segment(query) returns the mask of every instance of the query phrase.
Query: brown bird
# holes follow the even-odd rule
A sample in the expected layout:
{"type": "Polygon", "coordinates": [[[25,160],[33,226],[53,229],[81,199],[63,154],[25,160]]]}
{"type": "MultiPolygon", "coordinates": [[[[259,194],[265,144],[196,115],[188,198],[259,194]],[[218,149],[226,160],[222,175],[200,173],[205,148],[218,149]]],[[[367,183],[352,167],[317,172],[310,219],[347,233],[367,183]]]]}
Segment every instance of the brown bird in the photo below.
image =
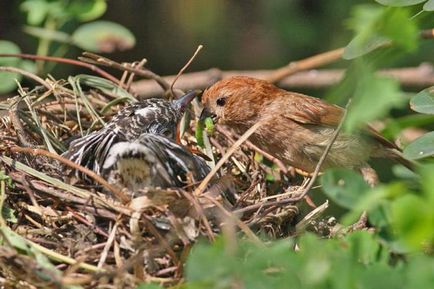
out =
{"type": "MultiPolygon", "coordinates": [[[[201,118],[213,115],[220,123],[225,124],[241,135],[258,121],[264,122],[250,138],[254,144],[289,165],[309,173],[313,172],[343,115],[344,109],[336,105],[330,104],[320,99],[281,89],[266,81],[243,76],[239,76],[219,81],[204,92],[202,99],[205,108],[201,118]]],[[[404,159],[398,147],[383,137],[368,125],[364,131],[358,134],[350,134],[340,133],[330,150],[321,168],[344,167],[363,171],[372,171],[367,163],[370,158],[391,158],[408,167],[412,166],[409,160],[404,159]]]]}

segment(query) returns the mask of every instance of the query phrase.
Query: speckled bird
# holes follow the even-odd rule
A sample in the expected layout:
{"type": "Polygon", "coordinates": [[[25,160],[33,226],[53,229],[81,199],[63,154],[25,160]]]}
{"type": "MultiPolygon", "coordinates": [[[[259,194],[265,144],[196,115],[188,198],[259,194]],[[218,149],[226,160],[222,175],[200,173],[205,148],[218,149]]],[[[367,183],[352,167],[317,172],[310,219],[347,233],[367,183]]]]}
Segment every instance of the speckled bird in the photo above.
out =
{"type": "MultiPolygon", "coordinates": [[[[114,175],[109,171],[115,168],[120,169],[120,174],[131,172],[132,176],[125,175],[124,179],[128,183],[131,178],[136,178],[132,168],[138,167],[138,162],[145,166],[142,170],[148,170],[140,181],[144,186],[149,185],[164,187],[180,185],[175,179],[184,174],[187,170],[199,168],[200,173],[193,172],[193,176],[203,176],[201,172],[205,170],[206,162],[193,155],[185,148],[175,143],[176,128],[179,121],[182,117],[187,106],[196,96],[196,92],[192,91],[173,101],[161,99],[148,99],[128,106],[119,111],[103,128],[88,135],[73,141],[63,156],[101,175],[114,175]],[[175,178],[172,182],[168,181],[169,178],[175,178]],[[132,165],[125,165],[130,161],[132,165]],[[161,171],[160,167],[167,171],[161,171]],[[192,162],[194,165],[187,164],[192,162]]],[[[77,177],[86,179],[82,173],[76,171],[77,177]]],[[[126,186],[137,188],[136,184],[126,186]]]]}
{"type": "Polygon", "coordinates": [[[203,179],[209,173],[210,169],[203,159],[193,154],[184,147],[176,143],[172,140],[160,135],[148,133],[144,133],[140,137],[133,141],[124,141],[114,144],[109,151],[102,168],[102,175],[111,183],[115,183],[124,187],[127,187],[130,191],[135,192],[143,187],[156,186],[163,188],[176,187],[182,187],[188,184],[195,183],[203,179]]]}

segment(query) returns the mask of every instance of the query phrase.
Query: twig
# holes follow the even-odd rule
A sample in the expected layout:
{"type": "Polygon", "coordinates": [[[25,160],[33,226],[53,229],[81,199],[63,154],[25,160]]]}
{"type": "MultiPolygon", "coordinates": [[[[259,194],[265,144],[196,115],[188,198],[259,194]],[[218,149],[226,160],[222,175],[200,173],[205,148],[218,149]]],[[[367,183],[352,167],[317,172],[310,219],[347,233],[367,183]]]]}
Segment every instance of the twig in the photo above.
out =
{"type": "Polygon", "coordinates": [[[193,193],[193,195],[192,195],[188,192],[183,191],[185,190],[180,190],[184,197],[192,203],[197,212],[200,216],[205,227],[210,241],[214,241],[215,240],[213,232],[208,220],[208,219],[205,214],[203,209],[193,193]]]}
{"type": "Polygon", "coordinates": [[[322,214],[323,214],[326,209],[328,208],[329,204],[328,200],[326,200],[323,204],[319,206],[306,215],[303,219],[296,224],[295,228],[296,234],[298,234],[305,230],[307,225],[312,221],[316,219],[322,214]]]}
{"type": "MultiPolygon", "coordinates": [[[[221,79],[225,79],[233,76],[242,75],[263,79],[267,79],[275,71],[271,70],[231,71],[223,71],[215,68],[208,70],[183,74],[183,77],[178,80],[176,87],[184,91],[195,89],[205,89],[221,79]]],[[[297,73],[283,79],[276,84],[283,89],[289,89],[322,88],[337,84],[343,78],[345,71],[342,69],[321,69],[319,70],[310,70],[297,73]]],[[[416,67],[409,67],[392,69],[378,70],[378,74],[395,78],[402,86],[413,87],[425,87],[434,85],[434,71],[433,66],[429,63],[424,63],[416,67]]],[[[140,80],[133,83],[131,89],[139,95],[143,99],[161,96],[161,88],[152,80],[140,80]]],[[[168,82],[172,82],[176,75],[162,77],[168,82]]]]}
{"type": "Polygon", "coordinates": [[[265,246],[264,245],[260,239],[253,233],[251,229],[234,214],[228,211],[217,201],[211,197],[207,196],[206,197],[207,199],[211,201],[214,205],[220,209],[224,215],[234,221],[241,230],[256,244],[261,246],[265,246]]]}
{"type": "Polygon", "coordinates": [[[267,81],[274,83],[279,81],[288,76],[296,73],[302,71],[314,68],[328,64],[340,59],[344,52],[345,48],[339,48],[337,49],[309,57],[302,60],[290,62],[289,64],[279,69],[275,70],[276,71],[266,78],[267,81]]]}
{"type": "Polygon", "coordinates": [[[79,57],[80,60],[89,63],[94,63],[114,68],[123,71],[128,71],[130,72],[148,79],[152,79],[157,82],[162,89],[166,91],[170,89],[169,83],[160,76],[149,70],[141,68],[135,68],[130,64],[127,63],[121,64],[109,59],[90,52],[85,52],[82,54],[86,57],[79,57]]]}
{"type": "Polygon", "coordinates": [[[172,95],[172,97],[175,97],[174,89],[174,86],[178,79],[188,67],[196,57],[200,51],[203,47],[203,45],[199,45],[193,55],[188,61],[181,69],[178,73],[173,81],[170,87],[170,91],[172,95]]]}
{"type": "Polygon", "coordinates": [[[99,261],[97,265],[98,268],[102,268],[103,264],[104,264],[108,254],[109,250],[112,245],[115,238],[118,225],[118,222],[116,222],[113,227],[108,238],[103,250],[101,253],[101,256],[99,261]]]}
{"type": "MultiPolygon", "coordinates": [[[[259,153],[272,162],[278,166],[281,171],[285,174],[289,171],[282,161],[277,158],[273,156],[269,153],[261,149],[248,140],[246,140],[245,144],[251,149],[259,153]]],[[[226,128],[219,125],[216,126],[217,131],[218,131],[228,137],[230,133],[226,128]]],[[[238,134],[237,137],[239,138],[238,134]]]]}
{"type": "Polygon", "coordinates": [[[420,33],[420,37],[424,39],[433,39],[434,37],[434,29],[428,29],[426,30],[422,30],[420,33]]]}
{"type": "Polygon", "coordinates": [[[216,165],[201,182],[194,192],[196,196],[200,195],[205,189],[208,184],[212,178],[227,160],[238,148],[241,144],[245,141],[262,125],[262,121],[259,121],[250,128],[231,146],[218,162],[216,165]]]}
{"type": "Polygon", "coordinates": [[[66,263],[72,265],[79,263],[79,267],[85,270],[92,272],[103,272],[104,270],[92,265],[82,262],[78,262],[72,258],[65,256],[53,251],[46,248],[29,240],[25,240],[28,242],[36,249],[50,258],[57,261],[66,263]]]}
{"type": "Polygon", "coordinates": [[[80,61],[72,59],[65,58],[59,57],[55,57],[39,55],[25,54],[0,54],[0,57],[13,57],[27,59],[47,61],[69,64],[84,67],[89,69],[97,73],[103,77],[117,84],[119,84],[119,80],[117,78],[98,67],[94,65],[80,61]]]}
{"type": "Polygon", "coordinates": [[[19,152],[37,155],[41,155],[49,157],[59,161],[87,175],[114,194],[115,196],[125,203],[129,201],[129,198],[119,189],[115,187],[110,184],[105,180],[94,172],[71,161],[61,156],[47,151],[42,149],[38,149],[18,147],[12,147],[10,150],[13,152],[19,152]]]}
{"type": "Polygon", "coordinates": [[[42,85],[49,90],[53,89],[52,88],[50,84],[38,76],[34,74],[24,70],[14,67],[4,66],[0,66],[0,71],[10,72],[14,73],[18,73],[29,78],[34,80],[42,85]]]}

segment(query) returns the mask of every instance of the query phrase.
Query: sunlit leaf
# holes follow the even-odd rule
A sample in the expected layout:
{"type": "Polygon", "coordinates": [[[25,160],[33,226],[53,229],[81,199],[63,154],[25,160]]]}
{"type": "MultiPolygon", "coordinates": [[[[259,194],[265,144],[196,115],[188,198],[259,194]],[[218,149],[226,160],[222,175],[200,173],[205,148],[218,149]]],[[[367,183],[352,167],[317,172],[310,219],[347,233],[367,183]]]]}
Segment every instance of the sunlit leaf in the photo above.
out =
{"type": "Polygon", "coordinates": [[[428,157],[434,155],[434,132],[430,132],[418,138],[407,146],[404,150],[404,155],[407,159],[416,160],[428,157]]]}
{"type": "Polygon", "coordinates": [[[416,95],[411,99],[410,104],[411,109],[417,112],[429,114],[434,114],[434,86],[432,86],[422,91],[416,95]]]}
{"type": "Polygon", "coordinates": [[[423,244],[423,242],[434,236],[434,214],[431,206],[418,196],[412,195],[405,195],[392,204],[392,211],[393,219],[392,223],[400,239],[401,239],[408,245],[414,248],[420,248],[423,244]]]}
{"type": "Polygon", "coordinates": [[[345,49],[343,59],[352,59],[368,53],[379,47],[393,43],[394,48],[399,48],[405,51],[412,51],[417,47],[418,41],[418,30],[415,22],[411,20],[408,10],[401,8],[387,9],[380,7],[366,5],[361,6],[354,10],[353,16],[348,23],[354,30],[357,33],[353,40],[349,43],[345,49]]]}
{"type": "Polygon", "coordinates": [[[427,1],[425,0],[374,0],[377,2],[383,5],[389,6],[393,6],[397,7],[402,6],[409,6],[421,3],[427,1]]]}
{"type": "MultiPolygon", "coordinates": [[[[4,93],[12,91],[16,88],[16,80],[20,81],[22,77],[20,74],[11,72],[0,72],[0,93],[4,93]]],[[[0,40],[0,53],[17,54],[21,52],[20,48],[12,42],[3,40],[0,40]]],[[[20,62],[20,58],[6,57],[0,57],[0,66],[12,66],[16,67],[20,62]]]]}
{"type": "Polygon", "coordinates": [[[344,127],[347,131],[351,131],[362,126],[370,121],[374,120],[385,115],[391,108],[398,107],[404,104],[406,100],[403,96],[398,81],[394,79],[382,76],[378,76],[371,72],[369,72],[369,67],[364,73],[360,73],[356,82],[355,90],[353,93],[352,101],[344,127]]]}
{"type": "Polygon", "coordinates": [[[330,169],[332,170],[327,170],[321,178],[322,187],[326,195],[336,203],[341,206],[347,208],[352,208],[356,205],[358,201],[369,188],[368,184],[364,181],[361,175],[351,170],[341,169],[330,169]]]}
{"type": "Polygon", "coordinates": [[[28,1],[24,1],[20,6],[20,9],[27,13],[27,23],[31,25],[40,25],[44,20],[48,12],[49,7],[49,3],[43,0],[26,0],[28,1]]]}
{"type": "Polygon", "coordinates": [[[75,0],[70,3],[67,7],[67,11],[80,21],[90,21],[96,19],[100,17],[106,12],[107,6],[106,0],[75,0]]]}
{"type": "Polygon", "coordinates": [[[126,50],[132,48],[135,44],[135,36],[126,28],[116,23],[107,21],[98,21],[82,25],[73,33],[72,37],[74,44],[83,49],[88,51],[109,53],[118,50],[126,50]]]}
{"type": "Polygon", "coordinates": [[[423,10],[428,11],[434,11],[434,0],[430,0],[426,2],[423,7],[423,10]]]}

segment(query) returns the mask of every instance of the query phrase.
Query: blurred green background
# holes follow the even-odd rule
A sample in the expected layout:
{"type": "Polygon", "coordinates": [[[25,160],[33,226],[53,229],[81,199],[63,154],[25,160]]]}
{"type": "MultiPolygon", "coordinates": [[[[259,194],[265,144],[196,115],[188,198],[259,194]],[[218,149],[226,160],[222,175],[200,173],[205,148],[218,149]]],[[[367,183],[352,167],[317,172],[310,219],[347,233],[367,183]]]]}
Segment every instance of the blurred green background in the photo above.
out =
{"type": "MultiPolygon", "coordinates": [[[[131,0],[107,1],[107,12],[98,20],[107,20],[119,23],[132,31],[136,38],[136,45],[132,49],[111,54],[111,58],[122,61],[130,61],[147,58],[149,67],[158,73],[163,75],[176,73],[185,63],[200,43],[205,47],[191,67],[190,71],[218,67],[222,69],[251,69],[276,68],[292,60],[300,59],[321,52],[346,45],[351,38],[351,33],[345,26],[345,20],[351,16],[351,9],[356,4],[375,2],[371,1],[349,0],[344,1],[334,0],[325,1],[307,0],[275,0],[271,1],[235,0],[161,0],[157,1],[131,0]]],[[[37,39],[29,36],[22,31],[26,21],[26,14],[19,9],[21,1],[9,1],[1,0],[0,5],[0,39],[16,42],[24,53],[36,53],[37,39]]],[[[78,73],[77,68],[62,65],[58,65],[55,72],[60,73],[59,77],[72,73],[78,73]]],[[[70,47],[66,57],[75,58],[80,54],[81,50],[75,47],[70,47]]],[[[71,32],[75,26],[67,22],[61,30],[71,32]]],[[[417,64],[417,60],[406,58],[406,62],[413,62],[417,64]]],[[[425,55],[416,52],[418,58],[423,59],[425,55]]]]}

